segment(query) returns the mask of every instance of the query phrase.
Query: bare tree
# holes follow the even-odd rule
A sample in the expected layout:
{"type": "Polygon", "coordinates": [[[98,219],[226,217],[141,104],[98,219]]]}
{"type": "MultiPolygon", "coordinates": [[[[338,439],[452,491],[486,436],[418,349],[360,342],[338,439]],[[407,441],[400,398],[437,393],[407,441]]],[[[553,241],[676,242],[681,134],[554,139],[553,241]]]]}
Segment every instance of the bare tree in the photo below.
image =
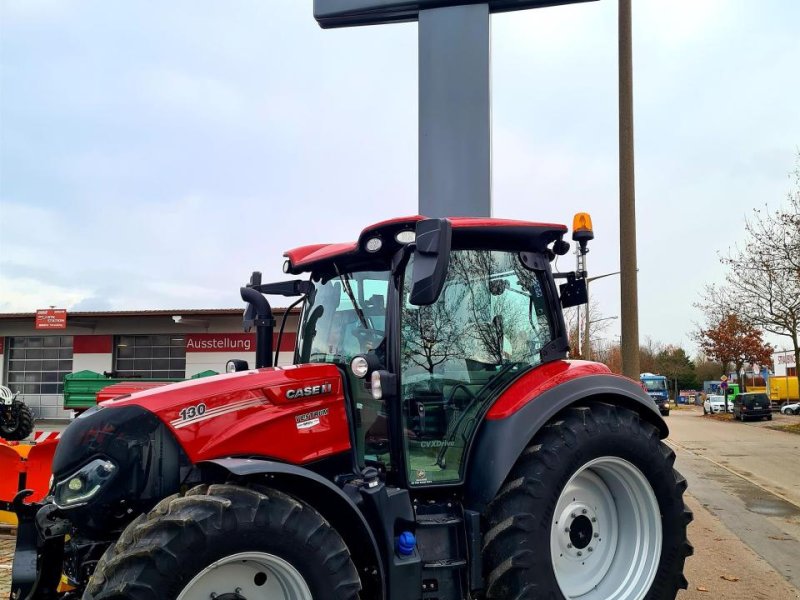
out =
{"type": "Polygon", "coordinates": [[[460,323],[448,309],[444,303],[438,302],[428,306],[413,307],[404,306],[402,318],[403,336],[402,356],[405,361],[415,364],[432,374],[435,368],[450,359],[463,356],[463,345],[461,341],[464,334],[460,323]]]}
{"type": "MultiPolygon", "coordinates": [[[[601,349],[605,335],[610,325],[610,320],[604,316],[600,308],[600,304],[597,300],[590,298],[590,313],[591,317],[589,328],[590,347],[594,349],[592,353],[600,362],[606,362],[601,359],[605,354],[601,349]]],[[[570,350],[570,357],[585,359],[583,355],[583,346],[578,344],[579,336],[578,328],[580,327],[580,337],[586,329],[581,316],[586,314],[582,304],[580,307],[568,308],[564,310],[564,316],[570,350]]]]}
{"type": "Polygon", "coordinates": [[[788,195],[788,203],[777,210],[755,209],[752,216],[746,220],[744,240],[720,259],[729,269],[724,286],[708,286],[698,306],[715,321],[728,314],[735,314],[741,319],[761,329],[790,339],[794,353],[796,373],[800,373],[800,155],[798,155],[797,166],[793,174],[793,188],[788,195]]]}

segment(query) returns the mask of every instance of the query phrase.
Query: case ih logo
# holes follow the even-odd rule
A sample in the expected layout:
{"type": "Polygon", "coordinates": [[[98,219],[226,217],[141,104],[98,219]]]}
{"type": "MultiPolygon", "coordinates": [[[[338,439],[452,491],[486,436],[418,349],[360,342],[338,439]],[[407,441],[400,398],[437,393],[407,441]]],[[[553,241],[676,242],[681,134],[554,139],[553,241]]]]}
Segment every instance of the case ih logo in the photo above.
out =
{"type": "MultiPolygon", "coordinates": [[[[287,390],[285,395],[287,399],[293,399],[323,394],[330,393],[332,389],[331,383],[323,383],[323,384],[294,389],[287,390]]],[[[307,415],[301,415],[298,419],[307,415]]],[[[326,413],[327,415],[327,408],[326,413]]]]}

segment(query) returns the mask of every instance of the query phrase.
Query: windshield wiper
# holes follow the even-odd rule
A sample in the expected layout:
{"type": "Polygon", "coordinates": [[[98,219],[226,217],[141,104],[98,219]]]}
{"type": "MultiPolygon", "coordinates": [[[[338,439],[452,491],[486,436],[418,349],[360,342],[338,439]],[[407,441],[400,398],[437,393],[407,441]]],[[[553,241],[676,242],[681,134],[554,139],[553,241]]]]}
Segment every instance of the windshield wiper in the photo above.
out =
{"type": "Polygon", "coordinates": [[[358,304],[355,297],[350,284],[350,276],[346,273],[339,273],[339,278],[353,306],[360,321],[365,329],[373,329],[368,323],[362,309],[358,304]]]}

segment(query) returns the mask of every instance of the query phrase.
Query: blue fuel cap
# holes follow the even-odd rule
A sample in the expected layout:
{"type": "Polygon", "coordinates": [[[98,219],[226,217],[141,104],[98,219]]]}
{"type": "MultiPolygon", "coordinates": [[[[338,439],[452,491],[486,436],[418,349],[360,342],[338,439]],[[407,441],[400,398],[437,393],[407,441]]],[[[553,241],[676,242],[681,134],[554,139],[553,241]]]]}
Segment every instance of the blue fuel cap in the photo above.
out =
{"type": "Polygon", "coordinates": [[[397,539],[396,549],[399,555],[404,556],[409,556],[413,553],[416,546],[416,539],[413,533],[409,531],[403,531],[397,539]]]}

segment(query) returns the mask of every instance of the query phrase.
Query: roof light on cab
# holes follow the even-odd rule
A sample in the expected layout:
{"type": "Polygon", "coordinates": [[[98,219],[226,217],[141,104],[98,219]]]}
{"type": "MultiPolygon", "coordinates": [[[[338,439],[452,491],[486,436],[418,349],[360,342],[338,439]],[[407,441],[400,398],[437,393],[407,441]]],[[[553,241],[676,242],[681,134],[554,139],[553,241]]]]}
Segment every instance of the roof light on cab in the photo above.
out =
{"type": "Polygon", "coordinates": [[[396,233],[395,240],[399,243],[404,244],[408,244],[414,242],[416,238],[416,234],[415,231],[409,230],[404,230],[396,233]]]}
{"type": "Polygon", "coordinates": [[[585,254],[586,250],[586,245],[588,241],[594,239],[591,216],[587,213],[578,213],[574,216],[573,223],[573,228],[572,239],[579,243],[582,252],[585,254]]]}

